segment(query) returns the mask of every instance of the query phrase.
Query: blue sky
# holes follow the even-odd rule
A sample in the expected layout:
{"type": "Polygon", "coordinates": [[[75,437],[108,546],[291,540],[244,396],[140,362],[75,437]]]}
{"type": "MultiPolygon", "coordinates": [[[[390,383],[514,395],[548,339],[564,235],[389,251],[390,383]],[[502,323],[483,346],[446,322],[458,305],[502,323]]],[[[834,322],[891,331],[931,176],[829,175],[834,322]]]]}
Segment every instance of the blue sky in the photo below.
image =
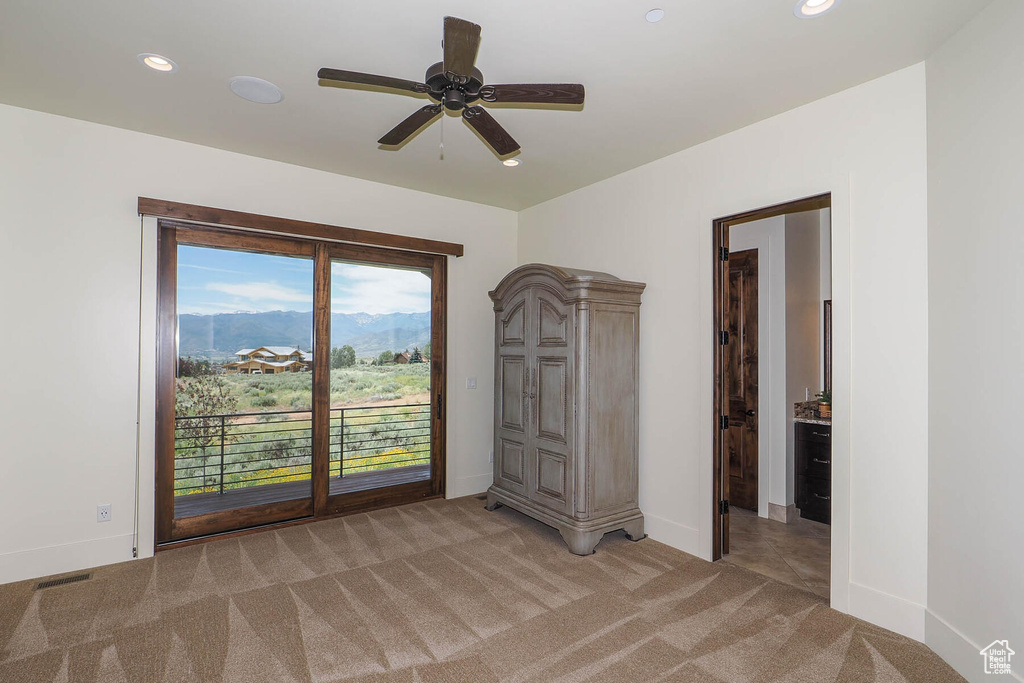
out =
{"type": "MultiPolygon", "coordinates": [[[[178,249],[178,276],[177,299],[178,313],[216,314],[241,311],[258,312],[279,310],[307,312],[312,310],[312,260],[181,245],[178,249]]],[[[332,312],[383,314],[398,312],[430,312],[430,279],[426,274],[416,271],[334,262],[332,266],[332,312]]]]}

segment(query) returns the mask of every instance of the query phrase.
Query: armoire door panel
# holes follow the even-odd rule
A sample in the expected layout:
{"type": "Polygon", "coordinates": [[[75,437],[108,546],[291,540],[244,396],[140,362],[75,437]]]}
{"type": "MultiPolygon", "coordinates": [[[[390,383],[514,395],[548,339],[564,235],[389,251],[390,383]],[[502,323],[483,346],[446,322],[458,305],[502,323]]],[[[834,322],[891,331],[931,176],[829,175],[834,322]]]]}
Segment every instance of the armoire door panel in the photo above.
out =
{"type": "Polygon", "coordinates": [[[569,512],[571,502],[570,489],[571,480],[567,464],[569,460],[565,454],[549,451],[545,449],[534,449],[532,453],[534,465],[535,481],[534,489],[531,499],[561,512],[569,512]]]}
{"type": "Polygon", "coordinates": [[[537,487],[539,491],[547,495],[561,499],[565,498],[567,486],[566,469],[566,459],[564,455],[544,450],[538,448],[537,467],[537,487]]]}
{"type": "Polygon", "coordinates": [[[523,490],[525,486],[525,449],[524,444],[508,439],[501,439],[498,457],[498,465],[497,470],[500,478],[505,485],[515,490],[523,490]]]}
{"type": "Polygon", "coordinates": [[[501,321],[501,345],[505,346],[510,345],[521,345],[525,344],[526,316],[526,302],[525,299],[514,305],[506,312],[501,321]]]}
{"type": "Polygon", "coordinates": [[[501,402],[499,407],[500,423],[502,428],[525,432],[526,422],[526,403],[527,362],[524,356],[501,356],[499,381],[501,402]]]}
{"type": "Polygon", "coordinates": [[[536,308],[538,319],[537,328],[538,340],[538,346],[568,346],[568,314],[562,310],[563,306],[541,295],[538,295],[538,304],[536,308]]]}
{"type": "Polygon", "coordinates": [[[536,362],[537,376],[536,400],[537,404],[537,437],[555,441],[563,444],[567,444],[568,416],[572,408],[569,401],[570,378],[568,368],[568,359],[564,357],[539,357],[536,362]]]}

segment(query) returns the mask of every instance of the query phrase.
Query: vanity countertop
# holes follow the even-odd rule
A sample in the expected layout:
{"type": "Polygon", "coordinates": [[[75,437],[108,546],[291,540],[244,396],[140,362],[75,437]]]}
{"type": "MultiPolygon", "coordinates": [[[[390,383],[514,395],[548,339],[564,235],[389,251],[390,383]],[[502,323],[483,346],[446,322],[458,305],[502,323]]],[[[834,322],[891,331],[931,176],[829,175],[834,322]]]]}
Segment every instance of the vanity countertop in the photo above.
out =
{"type": "Polygon", "coordinates": [[[820,425],[831,425],[831,420],[826,418],[815,418],[795,417],[793,422],[798,422],[802,423],[820,425]]]}

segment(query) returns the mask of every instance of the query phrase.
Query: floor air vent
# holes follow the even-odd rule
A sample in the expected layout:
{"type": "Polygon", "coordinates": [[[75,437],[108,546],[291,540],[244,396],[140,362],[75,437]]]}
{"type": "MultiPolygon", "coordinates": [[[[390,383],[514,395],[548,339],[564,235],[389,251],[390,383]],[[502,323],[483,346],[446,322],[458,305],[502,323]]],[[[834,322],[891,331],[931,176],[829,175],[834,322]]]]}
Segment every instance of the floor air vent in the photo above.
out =
{"type": "Polygon", "coordinates": [[[91,579],[92,575],[89,573],[84,573],[40,582],[35,586],[35,590],[40,590],[79,582],[91,579]]]}

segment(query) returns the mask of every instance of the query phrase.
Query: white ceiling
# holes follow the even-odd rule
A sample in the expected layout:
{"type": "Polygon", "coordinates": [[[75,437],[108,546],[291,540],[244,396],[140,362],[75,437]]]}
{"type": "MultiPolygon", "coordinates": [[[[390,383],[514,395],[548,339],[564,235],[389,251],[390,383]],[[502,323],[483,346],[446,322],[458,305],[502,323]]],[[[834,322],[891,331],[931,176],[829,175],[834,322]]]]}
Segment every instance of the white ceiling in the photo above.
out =
{"type": "Polygon", "coordinates": [[[793,17],[794,0],[448,0],[145,0],[3,0],[0,10],[0,98],[2,102],[506,208],[521,209],[919,61],[991,0],[846,0],[829,15],[810,21],[793,17]],[[489,83],[580,82],[588,89],[583,111],[491,108],[491,112],[522,145],[521,167],[505,169],[461,119],[444,117],[445,160],[438,159],[442,125],[437,122],[397,152],[378,149],[376,139],[425,103],[413,96],[317,85],[316,71],[323,66],[421,80],[427,67],[441,58],[442,16],[461,16],[484,27],[477,63],[489,83]],[[254,105],[233,95],[226,82],[235,75],[259,76],[283,88],[285,100],[277,105],[254,105]],[[177,61],[179,72],[161,75],[138,64],[137,53],[156,52],[177,61]],[[661,24],[647,24],[644,14],[656,5],[667,11],[661,24]]]}

